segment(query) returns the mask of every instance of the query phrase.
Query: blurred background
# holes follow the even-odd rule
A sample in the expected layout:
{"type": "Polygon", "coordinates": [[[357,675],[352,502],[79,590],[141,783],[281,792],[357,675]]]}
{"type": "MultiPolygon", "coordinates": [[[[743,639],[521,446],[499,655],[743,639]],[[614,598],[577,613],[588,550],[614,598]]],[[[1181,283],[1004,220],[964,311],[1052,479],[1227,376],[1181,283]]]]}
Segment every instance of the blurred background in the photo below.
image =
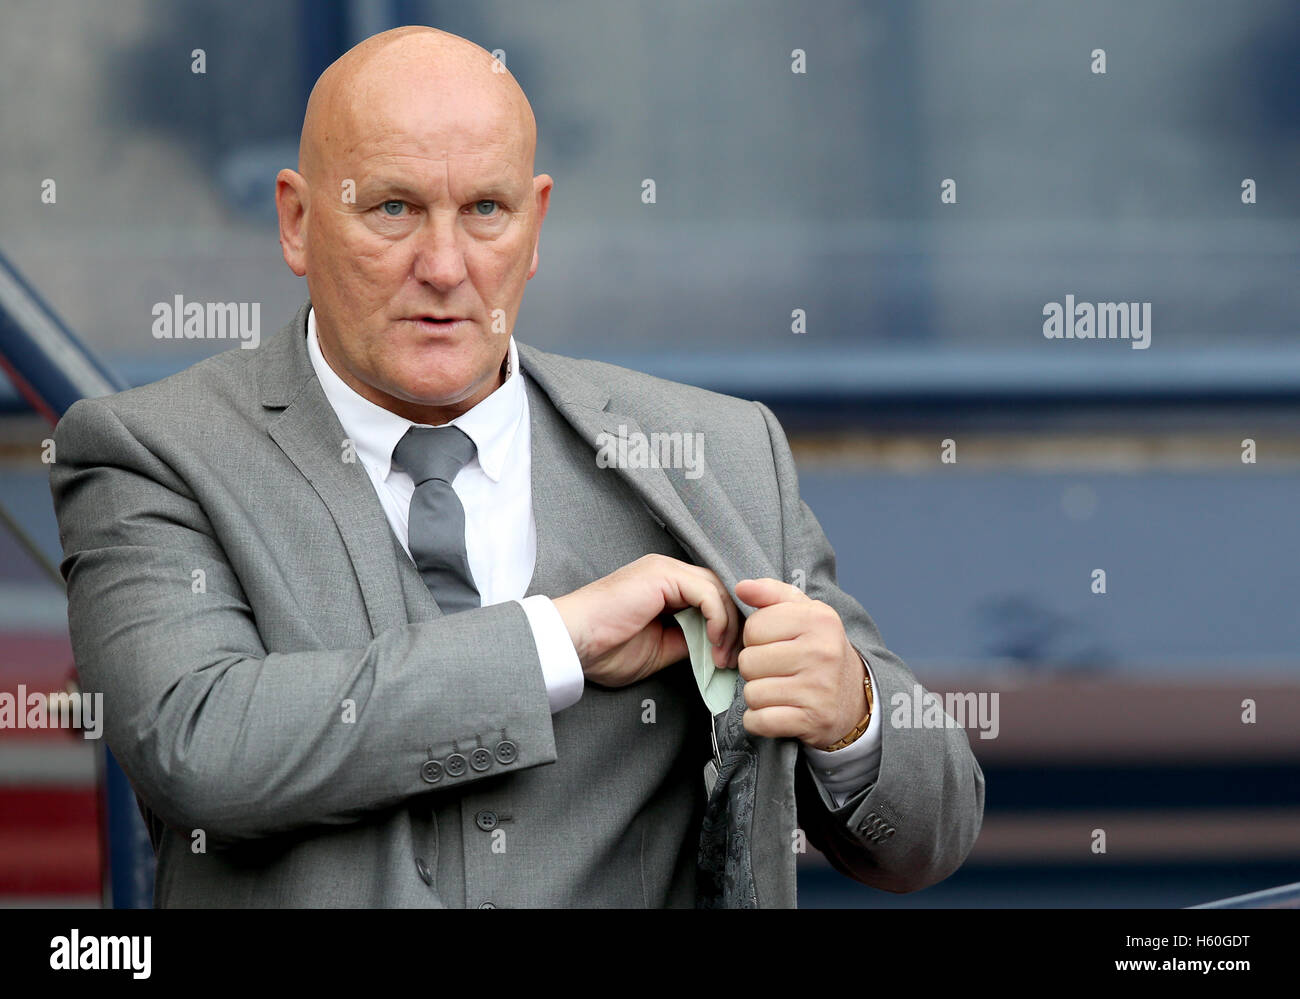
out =
{"type": "MultiPolygon", "coordinates": [[[[801,906],[1183,906],[1300,880],[1300,635],[1297,500],[1300,483],[1300,187],[1300,11],[1292,0],[1093,0],[1089,2],[614,2],[203,0],[8,0],[0,21],[0,253],[105,366],[130,385],[168,376],[231,342],[154,339],[150,332],[155,301],[260,302],[263,337],[287,322],[307,292],[280,259],[272,198],[276,170],[294,164],[305,97],[320,70],[359,39],[401,23],[431,23],[499,52],[532,101],[540,129],[536,167],[557,181],[515,337],[546,350],[606,360],[768,403],[786,425],[799,462],[802,492],[837,550],[841,585],[870,611],[887,641],[930,689],[999,693],[998,738],[968,734],[988,780],[984,831],[968,863],[945,883],[906,897],[877,892],[841,877],[813,852],[801,860],[801,906]],[[1151,303],[1151,344],[1044,338],[1043,308],[1066,299],[1151,303]],[[1095,829],[1106,830],[1107,852],[1093,853],[1095,829]]],[[[112,870],[97,785],[96,745],[69,731],[0,730],[0,905],[101,905],[112,870]]],[[[0,377],[0,691],[63,689],[73,672],[63,596],[47,570],[61,555],[41,451],[50,426],[0,377]]]]}

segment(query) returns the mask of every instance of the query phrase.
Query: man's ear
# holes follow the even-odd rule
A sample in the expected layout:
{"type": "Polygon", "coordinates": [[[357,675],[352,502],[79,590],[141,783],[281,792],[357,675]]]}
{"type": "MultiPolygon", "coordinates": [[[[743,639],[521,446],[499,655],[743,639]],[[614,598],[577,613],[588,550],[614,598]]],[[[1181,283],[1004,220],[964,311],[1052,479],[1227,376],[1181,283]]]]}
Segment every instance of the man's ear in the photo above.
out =
{"type": "Polygon", "coordinates": [[[291,169],[282,169],[277,176],[275,197],[279,224],[279,238],[285,262],[298,277],[305,276],[307,268],[306,233],[309,194],[307,182],[301,175],[291,169]]]}
{"type": "Polygon", "coordinates": [[[549,175],[543,174],[534,178],[533,182],[536,208],[537,212],[537,230],[535,235],[533,255],[527,278],[531,279],[537,271],[539,264],[538,248],[540,240],[541,227],[549,206],[549,199],[553,184],[553,180],[549,175]]]}

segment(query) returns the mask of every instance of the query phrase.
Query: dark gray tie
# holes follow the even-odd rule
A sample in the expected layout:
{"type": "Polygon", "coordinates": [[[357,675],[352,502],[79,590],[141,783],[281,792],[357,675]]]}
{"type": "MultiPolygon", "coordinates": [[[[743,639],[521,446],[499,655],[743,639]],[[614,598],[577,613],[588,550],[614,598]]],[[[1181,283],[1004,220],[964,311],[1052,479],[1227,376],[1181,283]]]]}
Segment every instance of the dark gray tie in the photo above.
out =
{"type": "Polygon", "coordinates": [[[411,427],[395,447],[393,457],[416,483],[408,516],[408,546],[424,581],[444,615],[481,607],[480,596],[470,570],[466,550],[464,509],[451,484],[458,472],[475,454],[475,444],[459,427],[449,425],[441,427],[411,427]]]}

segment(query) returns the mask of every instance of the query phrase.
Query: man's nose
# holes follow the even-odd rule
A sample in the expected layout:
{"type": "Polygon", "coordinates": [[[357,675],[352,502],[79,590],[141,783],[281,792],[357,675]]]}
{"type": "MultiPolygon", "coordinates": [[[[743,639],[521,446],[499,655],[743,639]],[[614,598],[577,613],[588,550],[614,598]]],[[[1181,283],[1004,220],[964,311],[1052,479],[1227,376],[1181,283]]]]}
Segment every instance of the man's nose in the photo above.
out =
{"type": "Polygon", "coordinates": [[[416,241],[413,265],[414,274],[417,279],[439,290],[450,290],[460,284],[467,275],[463,249],[460,243],[456,214],[430,213],[418,232],[413,237],[416,241]]]}

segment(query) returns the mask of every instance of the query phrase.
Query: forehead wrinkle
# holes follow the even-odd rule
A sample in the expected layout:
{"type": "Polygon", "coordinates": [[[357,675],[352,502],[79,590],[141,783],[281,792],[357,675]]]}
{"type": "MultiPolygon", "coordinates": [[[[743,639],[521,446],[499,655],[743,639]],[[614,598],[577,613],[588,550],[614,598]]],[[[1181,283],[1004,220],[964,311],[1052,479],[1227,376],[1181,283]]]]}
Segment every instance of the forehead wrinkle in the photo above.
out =
{"type": "Polygon", "coordinates": [[[378,193],[387,190],[402,190],[432,202],[445,193],[458,200],[467,200],[478,191],[480,196],[494,192],[518,197],[529,181],[528,177],[520,175],[516,164],[501,158],[462,154],[426,157],[394,153],[375,153],[359,163],[356,177],[359,191],[378,193]]]}
{"type": "Polygon", "coordinates": [[[440,126],[431,134],[404,129],[389,121],[371,123],[369,134],[354,134],[348,146],[337,151],[324,173],[332,179],[325,181],[333,187],[343,175],[352,177],[360,184],[369,186],[376,175],[382,175],[409,188],[448,191],[455,197],[463,193],[468,198],[471,189],[490,187],[504,190],[519,198],[531,179],[531,165],[523,161],[517,137],[498,133],[461,139],[440,126]],[[441,186],[433,178],[433,169],[441,174],[441,186]]]}

